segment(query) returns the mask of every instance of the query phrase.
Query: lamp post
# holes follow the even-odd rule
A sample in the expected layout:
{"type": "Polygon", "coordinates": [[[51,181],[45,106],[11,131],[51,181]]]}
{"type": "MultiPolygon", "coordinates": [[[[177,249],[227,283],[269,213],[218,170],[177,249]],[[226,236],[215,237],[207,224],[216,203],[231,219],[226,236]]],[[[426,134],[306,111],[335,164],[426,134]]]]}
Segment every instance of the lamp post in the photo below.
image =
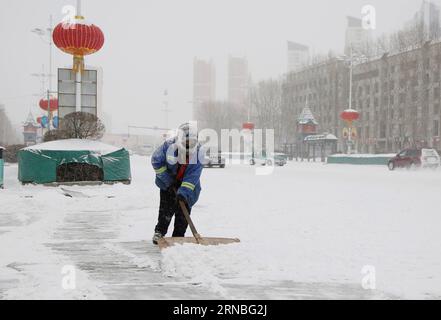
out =
{"type": "Polygon", "coordinates": [[[348,154],[352,154],[353,138],[353,122],[359,119],[360,114],[352,108],[353,90],[353,74],[354,58],[353,49],[351,45],[350,61],[350,65],[349,88],[349,109],[342,112],[341,117],[347,124],[348,128],[347,129],[348,136],[347,140],[348,150],[348,154]]]}
{"type": "Polygon", "coordinates": [[[76,17],[69,22],[61,22],[54,28],[53,35],[54,45],[63,52],[72,55],[73,59],[73,64],[72,71],[75,75],[75,106],[76,112],[81,112],[82,106],[82,72],[84,72],[85,66],[84,57],[96,53],[103,47],[105,40],[104,34],[99,27],[86,21],[82,14],[81,0],[77,0],[76,17]]]}
{"type": "MultiPolygon", "coordinates": [[[[76,112],[81,112],[82,110],[82,70],[77,70],[76,75],[76,112]]],[[[77,6],[76,19],[84,19],[82,15],[81,8],[82,10],[81,1],[82,0],[77,0],[77,6]]]]}
{"type": "Polygon", "coordinates": [[[45,30],[40,28],[34,28],[31,32],[40,36],[43,41],[49,45],[49,72],[46,76],[44,73],[40,74],[33,74],[33,76],[48,77],[48,89],[46,93],[48,101],[48,118],[49,122],[48,127],[48,131],[50,131],[51,127],[50,123],[51,119],[51,103],[50,94],[52,91],[52,76],[53,78],[52,69],[52,52],[53,42],[52,38],[53,28],[53,18],[51,14],[49,17],[49,26],[45,30]],[[46,36],[48,37],[48,42],[42,38],[46,36]]]}
{"type": "MultiPolygon", "coordinates": [[[[349,92],[349,110],[352,110],[352,98],[353,78],[353,49],[351,45],[350,69],[349,92]]],[[[349,126],[348,145],[348,154],[351,154],[352,152],[352,122],[349,126]]]]}
{"type": "Polygon", "coordinates": [[[169,126],[169,114],[172,112],[169,107],[169,95],[168,90],[167,88],[164,92],[164,107],[163,111],[165,116],[165,128],[168,128],[169,126]]]}

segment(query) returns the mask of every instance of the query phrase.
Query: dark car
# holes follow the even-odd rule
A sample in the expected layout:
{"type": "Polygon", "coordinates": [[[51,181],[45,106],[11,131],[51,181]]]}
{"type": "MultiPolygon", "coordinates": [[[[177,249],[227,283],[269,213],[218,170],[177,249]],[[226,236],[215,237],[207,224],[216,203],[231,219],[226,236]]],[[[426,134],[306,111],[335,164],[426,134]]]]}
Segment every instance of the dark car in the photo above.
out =
{"type": "Polygon", "coordinates": [[[215,167],[224,168],[226,167],[226,159],[222,157],[221,153],[219,152],[217,153],[211,154],[207,154],[207,155],[204,162],[204,167],[207,168],[211,168],[215,167]]]}
{"type": "Polygon", "coordinates": [[[415,167],[434,168],[438,168],[440,165],[440,157],[436,150],[432,149],[425,148],[421,149],[406,149],[402,151],[396,156],[389,161],[388,166],[391,171],[397,168],[411,168],[415,167]]]}

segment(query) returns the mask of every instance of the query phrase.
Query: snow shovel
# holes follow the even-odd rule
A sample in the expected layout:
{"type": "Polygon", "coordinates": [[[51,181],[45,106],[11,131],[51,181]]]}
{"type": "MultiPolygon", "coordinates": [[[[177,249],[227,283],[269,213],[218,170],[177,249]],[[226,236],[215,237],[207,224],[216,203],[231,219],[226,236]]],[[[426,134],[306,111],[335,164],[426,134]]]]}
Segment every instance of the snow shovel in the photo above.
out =
{"type": "Polygon", "coordinates": [[[161,250],[171,247],[177,244],[194,244],[206,246],[211,246],[226,245],[235,243],[239,243],[241,241],[238,239],[216,238],[207,238],[203,237],[198,233],[196,228],[190,216],[189,212],[185,203],[179,200],[180,207],[189,225],[194,237],[190,238],[185,237],[183,238],[164,238],[158,241],[158,245],[161,250]]]}

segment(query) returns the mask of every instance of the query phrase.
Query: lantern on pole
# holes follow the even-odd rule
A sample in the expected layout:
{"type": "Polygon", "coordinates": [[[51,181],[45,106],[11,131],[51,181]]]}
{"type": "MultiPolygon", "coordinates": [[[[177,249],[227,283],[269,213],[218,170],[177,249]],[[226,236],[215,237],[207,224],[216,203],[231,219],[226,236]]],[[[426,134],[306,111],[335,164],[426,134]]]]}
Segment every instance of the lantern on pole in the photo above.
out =
{"type": "Polygon", "coordinates": [[[352,127],[354,122],[358,120],[359,120],[360,116],[359,112],[355,110],[351,109],[349,109],[342,112],[341,115],[342,120],[343,120],[347,123],[348,127],[352,127]]]}
{"type": "Polygon", "coordinates": [[[39,103],[39,107],[43,110],[47,112],[48,111],[53,112],[57,110],[58,110],[58,99],[51,97],[49,101],[47,100],[49,99],[41,99],[39,103]],[[49,108],[49,103],[50,105],[50,111],[49,108]],[[50,104],[49,102],[50,100],[50,104]]]}
{"type": "Polygon", "coordinates": [[[87,22],[81,13],[81,0],[77,0],[77,12],[75,18],[70,21],[60,23],[54,28],[53,35],[54,44],[62,51],[73,56],[73,66],[72,70],[76,75],[76,111],[81,113],[82,103],[81,95],[82,87],[81,73],[84,71],[84,56],[93,54],[99,51],[103,46],[105,41],[104,34],[98,26],[87,22]]]}
{"type": "Polygon", "coordinates": [[[255,129],[255,124],[250,122],[247,122],[243,124],[243,129],[245,130],[249,130],[251,131],[255,129]]]}
{"type": "Polygon", "coordinates": [[[84,70],[84,56],[93,54],[99,51],[104,46],[104,34],[98,26],[88,23],[81,14],[81,9],[80,1],[78,1],[77,14],[72,21],[59,23],[55,28],[53,32],[53,39],[56,46],[62,51],[73,56],[73,71],[77,73],[84,70]]]}
{"type": "Polygon", "coordinates": [[[352,147],[354,140],[356,140],[358,135],[354,127],[353,128],[353,123],[358,120],[359,120],[360,116],[359,112],[351,108],[346,110],[341,113],[341,119],[345,122],[347,126],[344,130],[344,138],[347,139],[348,147],[348,153],[351,154],[352,152],[352,147]]]}

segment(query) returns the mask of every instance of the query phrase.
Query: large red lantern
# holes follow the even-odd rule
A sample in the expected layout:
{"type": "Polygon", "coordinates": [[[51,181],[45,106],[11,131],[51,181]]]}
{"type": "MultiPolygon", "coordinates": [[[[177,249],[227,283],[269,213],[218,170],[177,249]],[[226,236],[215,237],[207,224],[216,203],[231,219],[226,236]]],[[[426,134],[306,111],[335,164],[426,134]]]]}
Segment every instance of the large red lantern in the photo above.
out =
{"type": "Polygon", "coordinates": [[[96,53],[98,51],[103,47],[105,39],[103,33],[100,28],[92,24],[87,23],[82,16],[77,16],[74,22],[63,22],[57,25],[53,32],[53,39],[56,46],[61,50],[66,53],[73,55],[74,59],[73,68],[74,72],[84,71],[84,56],[96,53]]]}
{"type": "MultiPolygon", "coordinates": [[[[58,110],[58,99],[56,98],[50,98],[50,112],[52,112],[58,110]]],[[[39,103],[40,108],[44,110],[44,111],[48,111],[49,107],[49,104],[47,99],[41,99],[39,103]]]]}
{"type": "Polygon", "coordinates": [[[255,124],[250,122],[247,122],[243,124],[243,129],[245,130],[249,130],[251,131],[255,129],[255,124]]]}
{"type": "Polygon", "coordinates": [[[351,109],[350,109],[343,111],[341,114],[341,118],[351,126],[353,122],[359,120],[360,116],[359,112],[355,110],[351,109]]]}

